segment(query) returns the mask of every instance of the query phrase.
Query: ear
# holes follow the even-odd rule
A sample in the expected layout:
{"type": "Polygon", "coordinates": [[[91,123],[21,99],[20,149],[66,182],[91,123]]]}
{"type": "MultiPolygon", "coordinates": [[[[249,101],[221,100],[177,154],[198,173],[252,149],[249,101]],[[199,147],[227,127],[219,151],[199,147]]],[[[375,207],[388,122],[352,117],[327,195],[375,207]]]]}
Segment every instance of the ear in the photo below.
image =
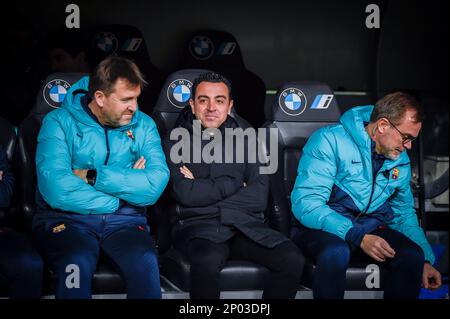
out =
{"type": "Polygon", "coordinates": [[[94,97],[95,101],[99,107],[104,107],[104,103],[105,95],[102,91],[97,90],[96,92],[95,90],[94,97]]]}
{"type": "Polygon", "coordinates": [[[195,114],[194,103],[193,99],[191,99],[193,98],[189,99],[189,105],[191,106],[192,114],[195,114]]]}
{"type": "Polygon", "coordinates": [[[377,126],[377,130],[380,134],[384,134],[386,130],[390,125],[387,119],[382,118],[378,121],[377,126]]]}
{"type": "Polygon", "coordinates": [[[232,107],[233,109],[234,102],[235,101],[231,100],[229,105],[228,114],[232,113],[231,112],[232,107]]]}

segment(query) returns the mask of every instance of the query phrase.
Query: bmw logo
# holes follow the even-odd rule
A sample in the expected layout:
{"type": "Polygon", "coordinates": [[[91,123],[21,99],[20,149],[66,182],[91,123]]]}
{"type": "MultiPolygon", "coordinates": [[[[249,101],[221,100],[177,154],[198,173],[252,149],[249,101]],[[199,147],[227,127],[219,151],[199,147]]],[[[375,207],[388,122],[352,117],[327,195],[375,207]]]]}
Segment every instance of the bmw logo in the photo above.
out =
{"type": "Polygon", "coordinates": [[[54,79],[46,84],[43,90],[43,95],[44,99],[48,105],[54,108],[59,108],[67,93],[67,91],[71,85],[67,82],[63,80],[59,79],[54,79]]]}
{"type": "Polygon", "coordinates": [[[99,32],[95,37],[95,39],[96,47],[105,53],[110,54],[116,52],[118,45],[118,41],[117,37],[113,34],[109,32],[99,32]]]}
{"type": "Polygon", "coordinates": [[[195,36],[191,41],[189,47],[190,52],[193,57],[198,60],[205,60],[209,59],[212,55],[214,51],[214,45],[211,39],[205,36],[195,36]]]}
{"type": "Polygon", "coordinates": [[[301,90],[294,88],[286,88],[279,96],[279,105],[283,112],[291,116],[296,116],[301,114],[306,110],[307,100],[305,94],[301,90]]]}
{"type": "Polygon", "coordinates": [[[184,108],[187,104],[189,100],[191,95],[191,91],[193,84],[189,80],[183,79],[177,79],[171,83],[168,87],[167,92],[167,96],[170,103],[176,107],[180,108],[184,108]]]}

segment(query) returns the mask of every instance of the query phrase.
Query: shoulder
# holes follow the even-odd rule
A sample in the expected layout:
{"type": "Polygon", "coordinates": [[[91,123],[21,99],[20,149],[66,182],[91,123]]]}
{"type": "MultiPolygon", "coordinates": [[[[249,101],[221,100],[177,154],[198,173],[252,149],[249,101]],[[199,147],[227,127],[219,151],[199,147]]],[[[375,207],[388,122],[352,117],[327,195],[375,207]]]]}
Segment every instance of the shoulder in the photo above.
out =
{"type": "Polygon", "coordinates": [[[345,134],[345,130],[343,129],[342,125],[338,124],[326,126],[315,131],[310,137],[307,144],[315,146],[326,145],[335,145],[342,135],[345,134]]]}
{"type": "Polygon", "coordinates": [[[61,125],[61,126],[65,126],[73,121],[73,119],[71,115],[66,109],[62,108],[57,109],[50,112],[44,117],[43,122],[43,126],[52,124],[57,123],[61,125]]]}
{"type": "Polygon", "coordinates": [[[145,131],[152,131],[157,129],[155,121],[148,115],[143,112],[139,111],[138,118],[138,123],[139,127],[145,131]]]}

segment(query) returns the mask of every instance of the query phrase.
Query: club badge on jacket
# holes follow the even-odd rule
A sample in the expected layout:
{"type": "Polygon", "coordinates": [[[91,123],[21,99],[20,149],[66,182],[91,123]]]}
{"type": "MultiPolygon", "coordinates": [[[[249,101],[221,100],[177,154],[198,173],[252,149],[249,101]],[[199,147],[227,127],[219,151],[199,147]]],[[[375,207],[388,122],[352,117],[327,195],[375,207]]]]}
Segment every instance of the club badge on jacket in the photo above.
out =
{"type": "Polygon", "coordinates": [[[392,171],[392,179],[394,180],[398,179],[399,175],[399,171],[398,168],[394,168],[392,171]]]}
{"type": "Polygon", "coordinates": [[[135,138],[132,131],[130,130],[129,129],[126,133],[128,137],[132,139],[133,141],[135,138]]]}

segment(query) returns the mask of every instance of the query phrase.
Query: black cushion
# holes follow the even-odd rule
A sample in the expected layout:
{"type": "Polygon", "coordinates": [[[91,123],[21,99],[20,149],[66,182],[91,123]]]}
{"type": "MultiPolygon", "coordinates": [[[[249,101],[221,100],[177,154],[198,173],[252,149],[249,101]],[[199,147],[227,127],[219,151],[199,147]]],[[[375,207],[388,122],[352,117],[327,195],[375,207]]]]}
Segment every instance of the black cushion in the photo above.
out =
{"type": "Polygon", "coordinates": [[[161,88],[163,77],[162,72],[158,70],[151,60],[149,54],[146,41],[141,31],[137,28],[131,25],[113,24],[106,24],[104,25],[97,25],[91,28],[89,32],[89,50],[88,55],[90,64],[95,66],[105,58],[112,55],[128,58],[135,62],[144,75],[148,85],[143,91],[139,99],[139,103],[140,110],[150,115],[151,113],[161,88]]]}
{"type": "MultiPolygon", "coordinates": [[[[263,290],[266,283],[270,276],[270,271],[266,268],[248,261],[229,260],[226,263],[220,274],[220,290],[225,291],[254,290],[263,290]]],[[[181,253],[174,249],[170,249],[167,253],[160,257],[160,271],[162,275],[179,288],[184,291],[190,291],[190,264],[181,253]]]]}
{"type": "Polygon", "coordinates": [[[4,119],[0,117],[0,145],[2,146],[6,153],[9,161],[11,162],[12,161],[15,149],[16,141],[16,131],[14,126],[4,119]]]}
{"type": "Polygon", "coordinates": [[[273,111],[268,114],[269,121],[290,122],[338,122],[340,115],[340,111],[334,95],[329,86],[319,82],[305,81],[299,82],[290,82],[283,85],[279,89],[271,109],[273,111]]]}
{"type": "Polygon", "coordinates": [[[191,68],[210,69],[223,75],[231,81],[234,103],[237,113],[255,127],[260,127],[264,121],[264,104],[266,87],[262,79],[258,76],[246,68],[244,62],[239,44],[234,36],[228,32],[216,30],[200,30],[191,34],[186,42],[179,68],[191,68]]]}
{"type": "Polygon", "coordinates": [[[35,104],[31,112],[31,116],[41,115],[45,115],[49,112],[60,107],[63,100],[69,88],[84,75],[80,73],[54,73],[46,77],[46,78],[43,82],[39,91],[36,99],[35,104]]]}
{"type": "MultiPolygon", "coordinates": [[[[17,155],[17,147],[16,149],[17,141],[16,128],[7,121],[0,117],[0,145],[5,152],[11,169],[12,173],[16,178],[18,174],[17,155]]],[[[12,227],[16,227],[19,222],[17,220],[17,211],[19,208],[19,194],[17,184],[16,180],[13,193],[8,209],[0,210],[0,225],[3,223],[7,224],[12,227]]]]}
{"type": "Polygon", "coordinates": [[[22,122],[19,127],[18,134],[18,143],[19,181],[18,185],[21,198],[20,201],[20,212],[24,214],[23,219],[26,228],[30,229],[31,218],[34,213],[35,207],[35,196],[37,181],[36,176],[35,159],[37,144],[37,138],[44,116],[49,112],[59,107],[68,89],[84,75],[77,73],[56,73],[50,75],[43,81],[35,101],[35,104],[30,113],[22,122]]]}
{"type": "Polygon", "coordinates": [[[173,127],[180,113],[183,108],[189,106],[189,101],[194,80],[201,74],[210,71],[205,69],[184,69],[172,73],[168,76],[163,85],[153,111],[152,116],[156,123],[161,136],[165,136],[173,127]]]}
{"type": "MultiPolygon", "coordinates": [[[[365,263],[355,260],[350,260],[350,264],[346,272],[346,290],[369,291],[376,291],[383,290],[384,285],[388,278],[386,272],[380,267],[380,278],[379,287],[369,288],[366,285],[366,280],[370,274],[370,272],[366,272],[367,262],[365,263]]],[[[302,280],[302,284],[306,287],[312,287],[313,282],[315,265],[308,259],[305,265],[302,280]]]]}

